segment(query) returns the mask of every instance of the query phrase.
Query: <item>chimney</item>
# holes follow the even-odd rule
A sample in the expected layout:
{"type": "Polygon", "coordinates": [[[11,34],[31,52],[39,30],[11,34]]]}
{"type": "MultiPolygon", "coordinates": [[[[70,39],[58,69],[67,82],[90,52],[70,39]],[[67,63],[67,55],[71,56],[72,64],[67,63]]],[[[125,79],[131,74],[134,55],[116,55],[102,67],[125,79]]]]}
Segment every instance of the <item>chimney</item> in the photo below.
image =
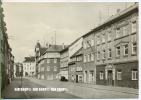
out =
{"type": "Polygon", "coordinates": [[[64,43],[62,45],[64,50],[64,47],[65,49],[64,43]]]}
{"type": "Polygon", "coordinates": [[[120,10],[118,7],[117,12],[117,13],[121,11],[120,10]]]}
{"type": "Polygon", "coordinates": [[[49,47],[49,43],[47,41],[46,46],[48,49],[49,47]]]}

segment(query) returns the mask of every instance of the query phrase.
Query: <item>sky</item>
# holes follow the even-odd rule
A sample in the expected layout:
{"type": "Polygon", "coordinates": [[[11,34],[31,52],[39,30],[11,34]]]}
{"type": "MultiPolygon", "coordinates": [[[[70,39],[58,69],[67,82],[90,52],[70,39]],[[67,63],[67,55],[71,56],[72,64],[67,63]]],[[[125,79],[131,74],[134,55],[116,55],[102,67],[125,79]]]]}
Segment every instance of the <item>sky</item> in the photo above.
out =
{"type": "MultiPolygon", "coordinates": [[[[55,30],[56,32],[56,44],[61,45],[63,44],[68,45],[81,36],[87,33],[92,29],[97,26],[100,22],[99,17],[99,12],[101,12],[101,16],[103,17],[101,23],[105,22],[108,18],[108,5],[109,7],[109,17],[117,13],[117,9],[123,10],[126,8],[126,4],[127,4],[127,8],[134,4],[134,2],[81,2],[3,2],[2,6],[4,10],[4,15],[5,15],[4,19],[5,23],[6,21],[7,33],[9,37],[9,42],[10,46],[12,49],[12,53],[15,57],[15,62],[23,62],[25,57],[32,56],[36,55],[35,54],[35,46],[37,42],[38,39],[41,45],[42,46],[46,46],[45,45],[48,41],[51,45],[52,43],[52,37],[55,37],[55,30]]],[[[55,41],[55,39],[54,38],[53,43],[54,45],[55,41]]]]}

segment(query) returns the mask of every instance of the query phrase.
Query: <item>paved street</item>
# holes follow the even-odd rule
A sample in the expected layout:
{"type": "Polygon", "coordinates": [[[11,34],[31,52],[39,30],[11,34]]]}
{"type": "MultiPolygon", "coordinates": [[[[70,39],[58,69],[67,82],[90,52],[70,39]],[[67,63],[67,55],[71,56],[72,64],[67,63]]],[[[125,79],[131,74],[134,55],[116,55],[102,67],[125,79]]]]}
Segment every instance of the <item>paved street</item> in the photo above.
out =
{"type": "MultiPolygon", "coordinates": [[[[14,91],[14,88],[19,88],[19,84],[21,80],[20,78],[17,78],[13,81],[11,81],[13,82],[2,91],[2,98],[80,98],[76,96],[68,93],[63,92],[65,91],[61,92],[47,91],[14,91]]],[[[30,89],[35,88],[45,88],[45,86],[40,85],[29,81],[31,80],[27,78],[23,78],[23,80],[22,84],[23,88],[32,88],[30,89]]]]}
{"type": "Polygon", "coordinates": [[[80,83],[62,82],[58,81],[60,80],[50,81],[44,80],[40,80],[36,78],[26,77],[28,78],[23,78],[23,85],[22,83],[23,88],[32,88],[30,89],[37,88],[67,88],[68,90],[69,91],[64,91],[60,92],[56,91],[18,91],[20,92],[14,91],[14,88],[19,88],[20,78],[13,79],[15,80],[5,88],[2,92],[2,98],[138,98],[138,89],[118,87],[114,87],[104,86],[89,84],[80,83]]]}
{"type": "Polygon", "coordinates": [[[28,78],[31,82],[35,82],[36,83],[47,87],[50,88],[54,87],[59,88],[66,88],[68,89],[67,93],[71,94],[84,98],[138,98],[138,89],[129,88],[121,87],[115,87],[107,86],[97,85],[89,84],[79,83],[65,82],[61,82],[57,80],[55,81],[40,80],[35,78],[28,78]]]}

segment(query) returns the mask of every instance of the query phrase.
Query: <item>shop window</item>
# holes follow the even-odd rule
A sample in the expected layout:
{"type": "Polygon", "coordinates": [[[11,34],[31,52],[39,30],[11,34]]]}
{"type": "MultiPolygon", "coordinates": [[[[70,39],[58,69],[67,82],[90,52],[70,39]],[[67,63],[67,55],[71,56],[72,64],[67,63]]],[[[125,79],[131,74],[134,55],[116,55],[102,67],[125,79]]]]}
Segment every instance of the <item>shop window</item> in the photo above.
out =
{"type": "Polygon", "coordinates": [[[118,70],[117,73],[117,80],[121,80],[122,78],[121,77],[122,73],[121,70],[118,70]]]}
{"type": "Polygon", "coordinates": [[[103,71],[100,71],[100,79],[103,80],[103,71]]]}
{"type": "Polygon", "coordinates": [[[133,69],[132,72],[132,80],[137,80],[137,69],[133,69]]]}

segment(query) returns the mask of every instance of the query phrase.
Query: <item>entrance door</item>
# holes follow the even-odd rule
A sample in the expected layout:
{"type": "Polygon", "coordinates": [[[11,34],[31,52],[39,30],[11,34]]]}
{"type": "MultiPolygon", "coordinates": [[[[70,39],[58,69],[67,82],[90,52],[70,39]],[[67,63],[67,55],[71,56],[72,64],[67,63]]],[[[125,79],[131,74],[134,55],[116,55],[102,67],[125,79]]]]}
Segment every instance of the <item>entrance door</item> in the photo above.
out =
{"type": "Polygon", "coordinates": [[[78,83],[78,75],[76,75],[76,83],[78,83]]]}
{"type": "Polygon", "coordinates": [[[112,86],[112,79],[113,73],[112,75],[112,70],[109,70],[108,73],[108,85],[112,86]]]}

